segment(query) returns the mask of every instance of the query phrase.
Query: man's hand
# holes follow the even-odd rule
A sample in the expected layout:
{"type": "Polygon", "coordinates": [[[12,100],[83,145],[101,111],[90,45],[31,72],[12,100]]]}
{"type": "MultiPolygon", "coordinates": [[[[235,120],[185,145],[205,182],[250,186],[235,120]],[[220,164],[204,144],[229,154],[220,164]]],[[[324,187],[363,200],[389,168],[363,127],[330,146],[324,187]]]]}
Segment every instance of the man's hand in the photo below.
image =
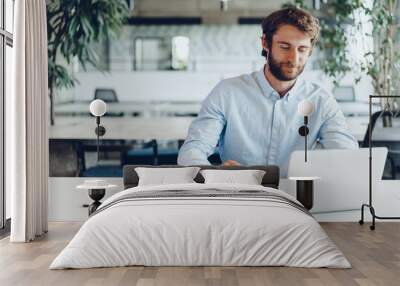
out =
{"type": "Polygon", "coordinates": [[[236,162],[238,161],[230,160],[226,160],[228,161],[224,161],[222,165],[223,166],[240,166],[240,163],[236,162]]]}

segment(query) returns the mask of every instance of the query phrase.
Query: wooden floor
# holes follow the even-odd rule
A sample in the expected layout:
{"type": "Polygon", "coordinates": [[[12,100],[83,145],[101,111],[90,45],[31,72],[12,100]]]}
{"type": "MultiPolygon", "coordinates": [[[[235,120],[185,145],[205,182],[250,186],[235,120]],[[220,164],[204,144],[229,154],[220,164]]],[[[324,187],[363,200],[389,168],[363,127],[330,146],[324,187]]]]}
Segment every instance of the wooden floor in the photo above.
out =
{"type": "Polygon", "coordinates": [[[132,267],[77,270],[48,270],[49,265],[54,258],[59,253],[80,227],[80,223],[51,223],[49,233],[43,237],[31,243],[25,244],[10,244],[7,238],[0,241],[0,286],[14,285],[66,285],[70,286],[81,285],[138,285],[142,286],[163,285],[171,286],[188,285],[225,285],[229,286],[240,285],[258,286],[265,285],[380,285],[388,286],[393,285],[400,285],[400,222],[379,222],[375,231],[370,231],[367,225],[361,226],[355,223],[321,223],[323,227],[349,260],[354,268],[348,270],[336,269],[312,269],[281,267],[132,267]]]}

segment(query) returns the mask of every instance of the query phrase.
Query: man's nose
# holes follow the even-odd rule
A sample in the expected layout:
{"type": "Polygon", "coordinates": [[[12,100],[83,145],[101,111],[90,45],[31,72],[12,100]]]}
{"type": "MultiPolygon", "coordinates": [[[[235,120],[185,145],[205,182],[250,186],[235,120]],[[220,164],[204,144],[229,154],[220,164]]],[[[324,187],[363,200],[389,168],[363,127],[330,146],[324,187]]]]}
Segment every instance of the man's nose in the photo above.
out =
{"type": "Polygon", "coordinates": [[[297,50],[295,49],[291,49],[288,55],[288,62],[292,63],[291,64],[296,66],[298,64],[299,60],[299,54],[297,50]]]}

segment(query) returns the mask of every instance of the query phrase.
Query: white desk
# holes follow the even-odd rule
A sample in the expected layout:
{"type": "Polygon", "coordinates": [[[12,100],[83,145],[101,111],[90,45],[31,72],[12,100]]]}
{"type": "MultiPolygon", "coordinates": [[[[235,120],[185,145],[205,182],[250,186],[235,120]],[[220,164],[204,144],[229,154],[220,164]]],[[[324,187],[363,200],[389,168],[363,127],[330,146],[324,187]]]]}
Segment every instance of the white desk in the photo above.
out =
{"type": "MultiPolygon", "coordinates": [[[[191,122],[193,121],[195,117],[154,117],[150,118],[144,117],[102,117],[101,123],[107,130],[105,136],[101,139],[120,140],[150,140],[154,139],[163,140],[182,140],[186,138],[187,132],[191,122]]],[[[75,117],[67,116],[56,116],[55,121],[57,125],[49,126],[49,139],[77,139],[86,140],[96,139],[94,131],[96,126],[94,117],[80,116],[75,117]]],[[[375,141],[400,142],[400,122],[393,120],[394,127],[390,128],[383,128],[380,121],[377,123],[373,131],[372,139],[375,141]]],[[[354,135],[358,141],[363,141],[368,125],[368,117],[354,116],[356,117],[347,117],[346,120],[350,133],[354,135]]]]}
{"type": "MultiPolygon", "coordinates": [[[[179,115],[198,114],[201,107],[201,102],[170,102],[134,101],[125,102],[107,103],[107,113],[118,114],[122,113],[126,116],[132,116],[133,114],[137,114],[148,117],[162,116],[179,115]]],[[[54,109],[57,116],[67,116],[76,115],[80,116],[85,115],[89,115],[89,108],[90,102],[80,101],[82,102],[74,102],[55,105],[54,109]]]]}
{"type": "MultiPolygon", "coordinates": [[[[173,117],[153,118],[131,117],[101,117],[101,125],[106,128],[106,133],[100,140],[182,140],[186,138],[188,129],[194,117],[173,117]]],[[[49,126],[49,138],[55,140],[64,140],[68,139],[77,140],[95,140],[96,136],[94,131],[96,127],[95,117],[55,117],[55,126],[49,126]]]]}
{"type": "MultiPolygon", "coordinates": [[[[187,136],[188,129],[194,117],[166,117],[162,118],[126,117],[103,117],[100,124],[106,128],[106,134],[100,138],[100,150],[106,152],[119,152],[121,165],[127,158],[127,152],[133,148],[140,147],[153,148],[153,163],[158,165],[158,149],[163,142],[160,141],[183,141],[187,136]]],[[[77,159],[78,171],[81,172],[86,169],[85,156],[85,152],[94,152],[97,150],[95,130],[96,126],[95,117],[55,117],[55,126],[49,126],[49,133],[50,145],[55,146],[62,144],[66,144],[73,148],[68,148],[67,153],[77,159]]],[[[59,156],[59,160],[63,160],[63,155],[51,153],[50,156],[59,156]]]]}
{"type": "MultiPolygon", "coordinates": [[[[368,116],[369,114],[369,103],[367,102],[338,102],[340,108],[345,116],[368,116]]],[[[372,107],[372,111],[373,113],[380,110],[380,108],[379,104],[373,104],[372,107]]]]}
{"type": "MultiPolygon", "coordinates": [[[[377,122],[372,133],[372,141],[400,142],[400,124],[399,120],[393,120],[393,127],[387,128],[382,127],[381,121],[377,122]]],[[[346,121],[348,126],[349,132],[355,136],[358,141],[363,141],[365,135],[368,127],[369,120],[368,116],[357,116],[353,117],[346,117],[346,121]]]]}
{"type": "MultiPolygon", "coordinates": [[[[151,116],[158,115],[160,116],[173,115],[197,114],[201,107],[201,102],[175,102],[167,101],[163,102],[141,101],[128,101],[124,102],[107,103],[107,112],[116,114],[123,113],[128,117],[135,113],[146,116],[147,115],[151,116]]],[[[64,116],[79,115],[89,115],[89,106],[90,102],[86,101],[75,101],[77,102],[64,103],[55,105],[54,109],[56,115],[64,116]]],[[[368,116],[369,109],[368,108],[368,103],[358,102],[339,102],[340,107],[345,116],[368,116]]],[[[377,111],[380,107],[375,105],[373,107],[373,111],[377,111]]]]}
{"type": "MultiPolygon", "coordinates": [[[[182,141],[186,139],[189,126],[195,117],[157,117],[153,118],[139,117],[103,117],[100,122],[106,129],[106,133],[101,139],[101,149],[105,151],[116,151],[122,154],[133,147],[138,147],[149,146],[154,148],[154,163],[157,159],[157,152],[156,147],[160,147],[163,141],[182,141]]],[[[96,151],[95,118],[87,116],[75,117],[70,116],[62,117],[55,117],[55,126],[49,126],[49,138],[51,144],[68,143],[73,145],[80,159],[85,152],[91,152],[96,151]]],[[[373,134],[373,139],[389,142],[400,141],[400,127],[388,128],[384,130],[378,122],[373,134]]],[[[368,117],[348,117],[347,120],[350,131],[359,141],[363,140],[367,127],[368,121],[368,117]]]]}

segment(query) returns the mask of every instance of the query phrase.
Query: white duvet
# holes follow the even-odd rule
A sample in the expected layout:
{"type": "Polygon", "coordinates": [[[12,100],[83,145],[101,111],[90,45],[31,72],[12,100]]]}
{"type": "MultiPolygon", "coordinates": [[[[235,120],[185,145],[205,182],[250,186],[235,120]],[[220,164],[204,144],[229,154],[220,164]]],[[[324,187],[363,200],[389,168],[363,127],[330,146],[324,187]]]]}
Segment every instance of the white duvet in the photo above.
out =
{"type": "MultiPolygon", "coordinates": [[[[134,201],[124,201],[108,207],[88,219],[72,240],[51,264],[49,269],[105,267],[134,265],[157,266],[204,266],[208,265],[221,266],[280,266],[350,268],[350,264],[313,217],[290,205],[260,199],[232,198],[215,198],[153,199],[134,201]]],[[[259,190],[272,191],[296,202],[293,197],[279,190],[260,186],[231,184],[181,184],[175,185],[136,187],[118,193],[106,200],[101,207],[131,192],[175,190],[201,190],[205,188],[215,188],[219,190],[259,190]]]]}

